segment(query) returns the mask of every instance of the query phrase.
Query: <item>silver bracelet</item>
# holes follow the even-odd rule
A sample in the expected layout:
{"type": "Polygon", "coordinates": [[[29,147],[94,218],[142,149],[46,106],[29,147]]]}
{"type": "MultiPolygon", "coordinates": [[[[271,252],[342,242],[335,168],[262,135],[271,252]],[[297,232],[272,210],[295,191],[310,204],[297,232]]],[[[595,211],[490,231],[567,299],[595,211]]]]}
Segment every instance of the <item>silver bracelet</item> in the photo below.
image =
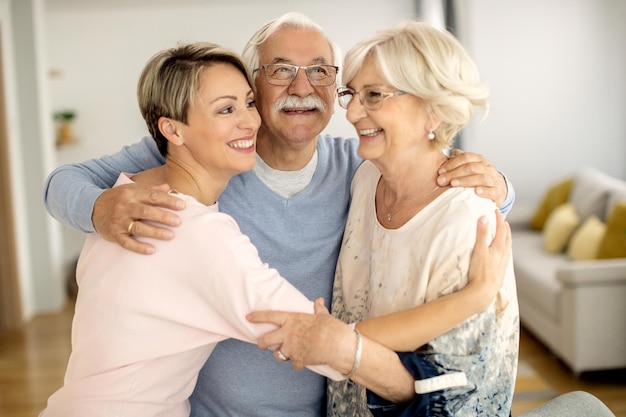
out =
{"type": "Polygon", "coordinates": [[[347,379],[351,379],[357,372],[360,365],[362,354],[362,338],[360,332],[355,327],[354,329],[356,336],[356,348],[354,362],[353,366],[349,374],[343,376],[347,379]]]}

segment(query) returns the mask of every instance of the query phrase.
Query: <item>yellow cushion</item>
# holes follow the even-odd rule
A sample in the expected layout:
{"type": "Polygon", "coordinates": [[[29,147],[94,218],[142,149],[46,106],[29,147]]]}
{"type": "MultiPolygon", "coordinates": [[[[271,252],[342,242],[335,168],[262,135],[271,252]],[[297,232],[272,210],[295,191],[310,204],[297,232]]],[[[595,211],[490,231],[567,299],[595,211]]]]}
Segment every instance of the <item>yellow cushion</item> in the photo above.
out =
{"type": "Polygon", "coordinates": [[[569,178],[556,184],[549,188],[539,206],[536,210],[530,222],[530,228],[537,230],[542,230],[548,217],[555,208],[564,203],[567,202],[573,182],[573,178],[569,178]]]}
{"type": "Polygon", "coordinates": [[[598,252],[598,258],[617,258],[626,257],[626,201],[620,201],[615,205],[610,214],[606,224],[607,228],[604,236],[600,244],[598,252]]]}
{"type": "Polygon", "coordinates": [[[600,244],[604,236],[606,230],[606,226],[596,215],[590,215],[583,223],[573,234],[570,239],[567,249],[567,254],[570,259],[575,260],[590,260],[596,258],[600,244]]]}
{"type": "Polygon", "coordinates": [[[571,203],[564,203],[553,210],[546,220],[543,231],[543,239],[544,249],[550,253],[558,253],[564,251],[572,234],[581,221],[574,207],[571,203]]]}

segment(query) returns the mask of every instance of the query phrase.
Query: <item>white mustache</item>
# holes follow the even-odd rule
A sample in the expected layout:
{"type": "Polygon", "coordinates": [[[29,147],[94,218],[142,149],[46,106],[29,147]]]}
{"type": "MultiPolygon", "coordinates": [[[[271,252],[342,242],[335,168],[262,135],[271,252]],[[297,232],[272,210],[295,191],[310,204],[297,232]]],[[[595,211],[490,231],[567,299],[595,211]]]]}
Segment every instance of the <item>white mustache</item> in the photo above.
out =
{"type": "Polygon", "coordinates": [[[279,112],[283,111],[285,109],[291,109],[295,108],[306,109],[315,109],[325,113],[326,109],[326,105],[324,101],[320,98],[316,96],[301,97],[293,95],[288,96],[279,98],[274,104],[273,107],[274,111],[279,112]]]}

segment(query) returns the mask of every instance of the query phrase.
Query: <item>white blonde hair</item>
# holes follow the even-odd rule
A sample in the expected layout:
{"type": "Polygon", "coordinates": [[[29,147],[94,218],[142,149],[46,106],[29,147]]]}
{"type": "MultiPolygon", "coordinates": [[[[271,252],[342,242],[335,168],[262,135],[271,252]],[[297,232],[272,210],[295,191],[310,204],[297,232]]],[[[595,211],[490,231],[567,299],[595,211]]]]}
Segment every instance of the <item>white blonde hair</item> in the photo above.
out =
{"type": "Polygon", "coordinates": [[[435,132],[436,136],[435,143],[440,148],[448,148],[452,145],[454,137],[472,118],[476,108],[485,109],[485,117],[489,106],[488,98],[489,92],[487,85],[480,82],[477,68],[463,47],[453,35],[423,22],[410,21],[391,29],[379,32],[355,45],[346,55],[343,72],[343,83],[347,86],[360,70],[366,58],[372,57],[383,76],[393,87],[413,95],[423,100],[429,111],[442,122],[435,132]]]}

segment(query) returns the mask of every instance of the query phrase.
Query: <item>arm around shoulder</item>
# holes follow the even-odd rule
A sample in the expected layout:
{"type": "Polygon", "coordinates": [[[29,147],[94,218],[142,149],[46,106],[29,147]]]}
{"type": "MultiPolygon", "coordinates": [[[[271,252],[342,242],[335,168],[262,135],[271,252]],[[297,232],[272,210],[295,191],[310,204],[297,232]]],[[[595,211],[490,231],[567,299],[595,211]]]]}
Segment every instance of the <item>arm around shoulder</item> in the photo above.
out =
{"type": "Polygon", "coordinates": [[[127,172],[134,173],[163,164],[164,160],[158,152],[155,142],[149,137],[145,137],[138,143],[125,147],[118,153],[98,159],[93,159],[77,164],[66,164],[54,170],[48,177],[44,185],[43,195],[44,205],[49,214],[59,221],[83,232],[95,232],[92,220],[93,206],[98,198],[106,188],[112,187],[121,172],[127,172]]]}

